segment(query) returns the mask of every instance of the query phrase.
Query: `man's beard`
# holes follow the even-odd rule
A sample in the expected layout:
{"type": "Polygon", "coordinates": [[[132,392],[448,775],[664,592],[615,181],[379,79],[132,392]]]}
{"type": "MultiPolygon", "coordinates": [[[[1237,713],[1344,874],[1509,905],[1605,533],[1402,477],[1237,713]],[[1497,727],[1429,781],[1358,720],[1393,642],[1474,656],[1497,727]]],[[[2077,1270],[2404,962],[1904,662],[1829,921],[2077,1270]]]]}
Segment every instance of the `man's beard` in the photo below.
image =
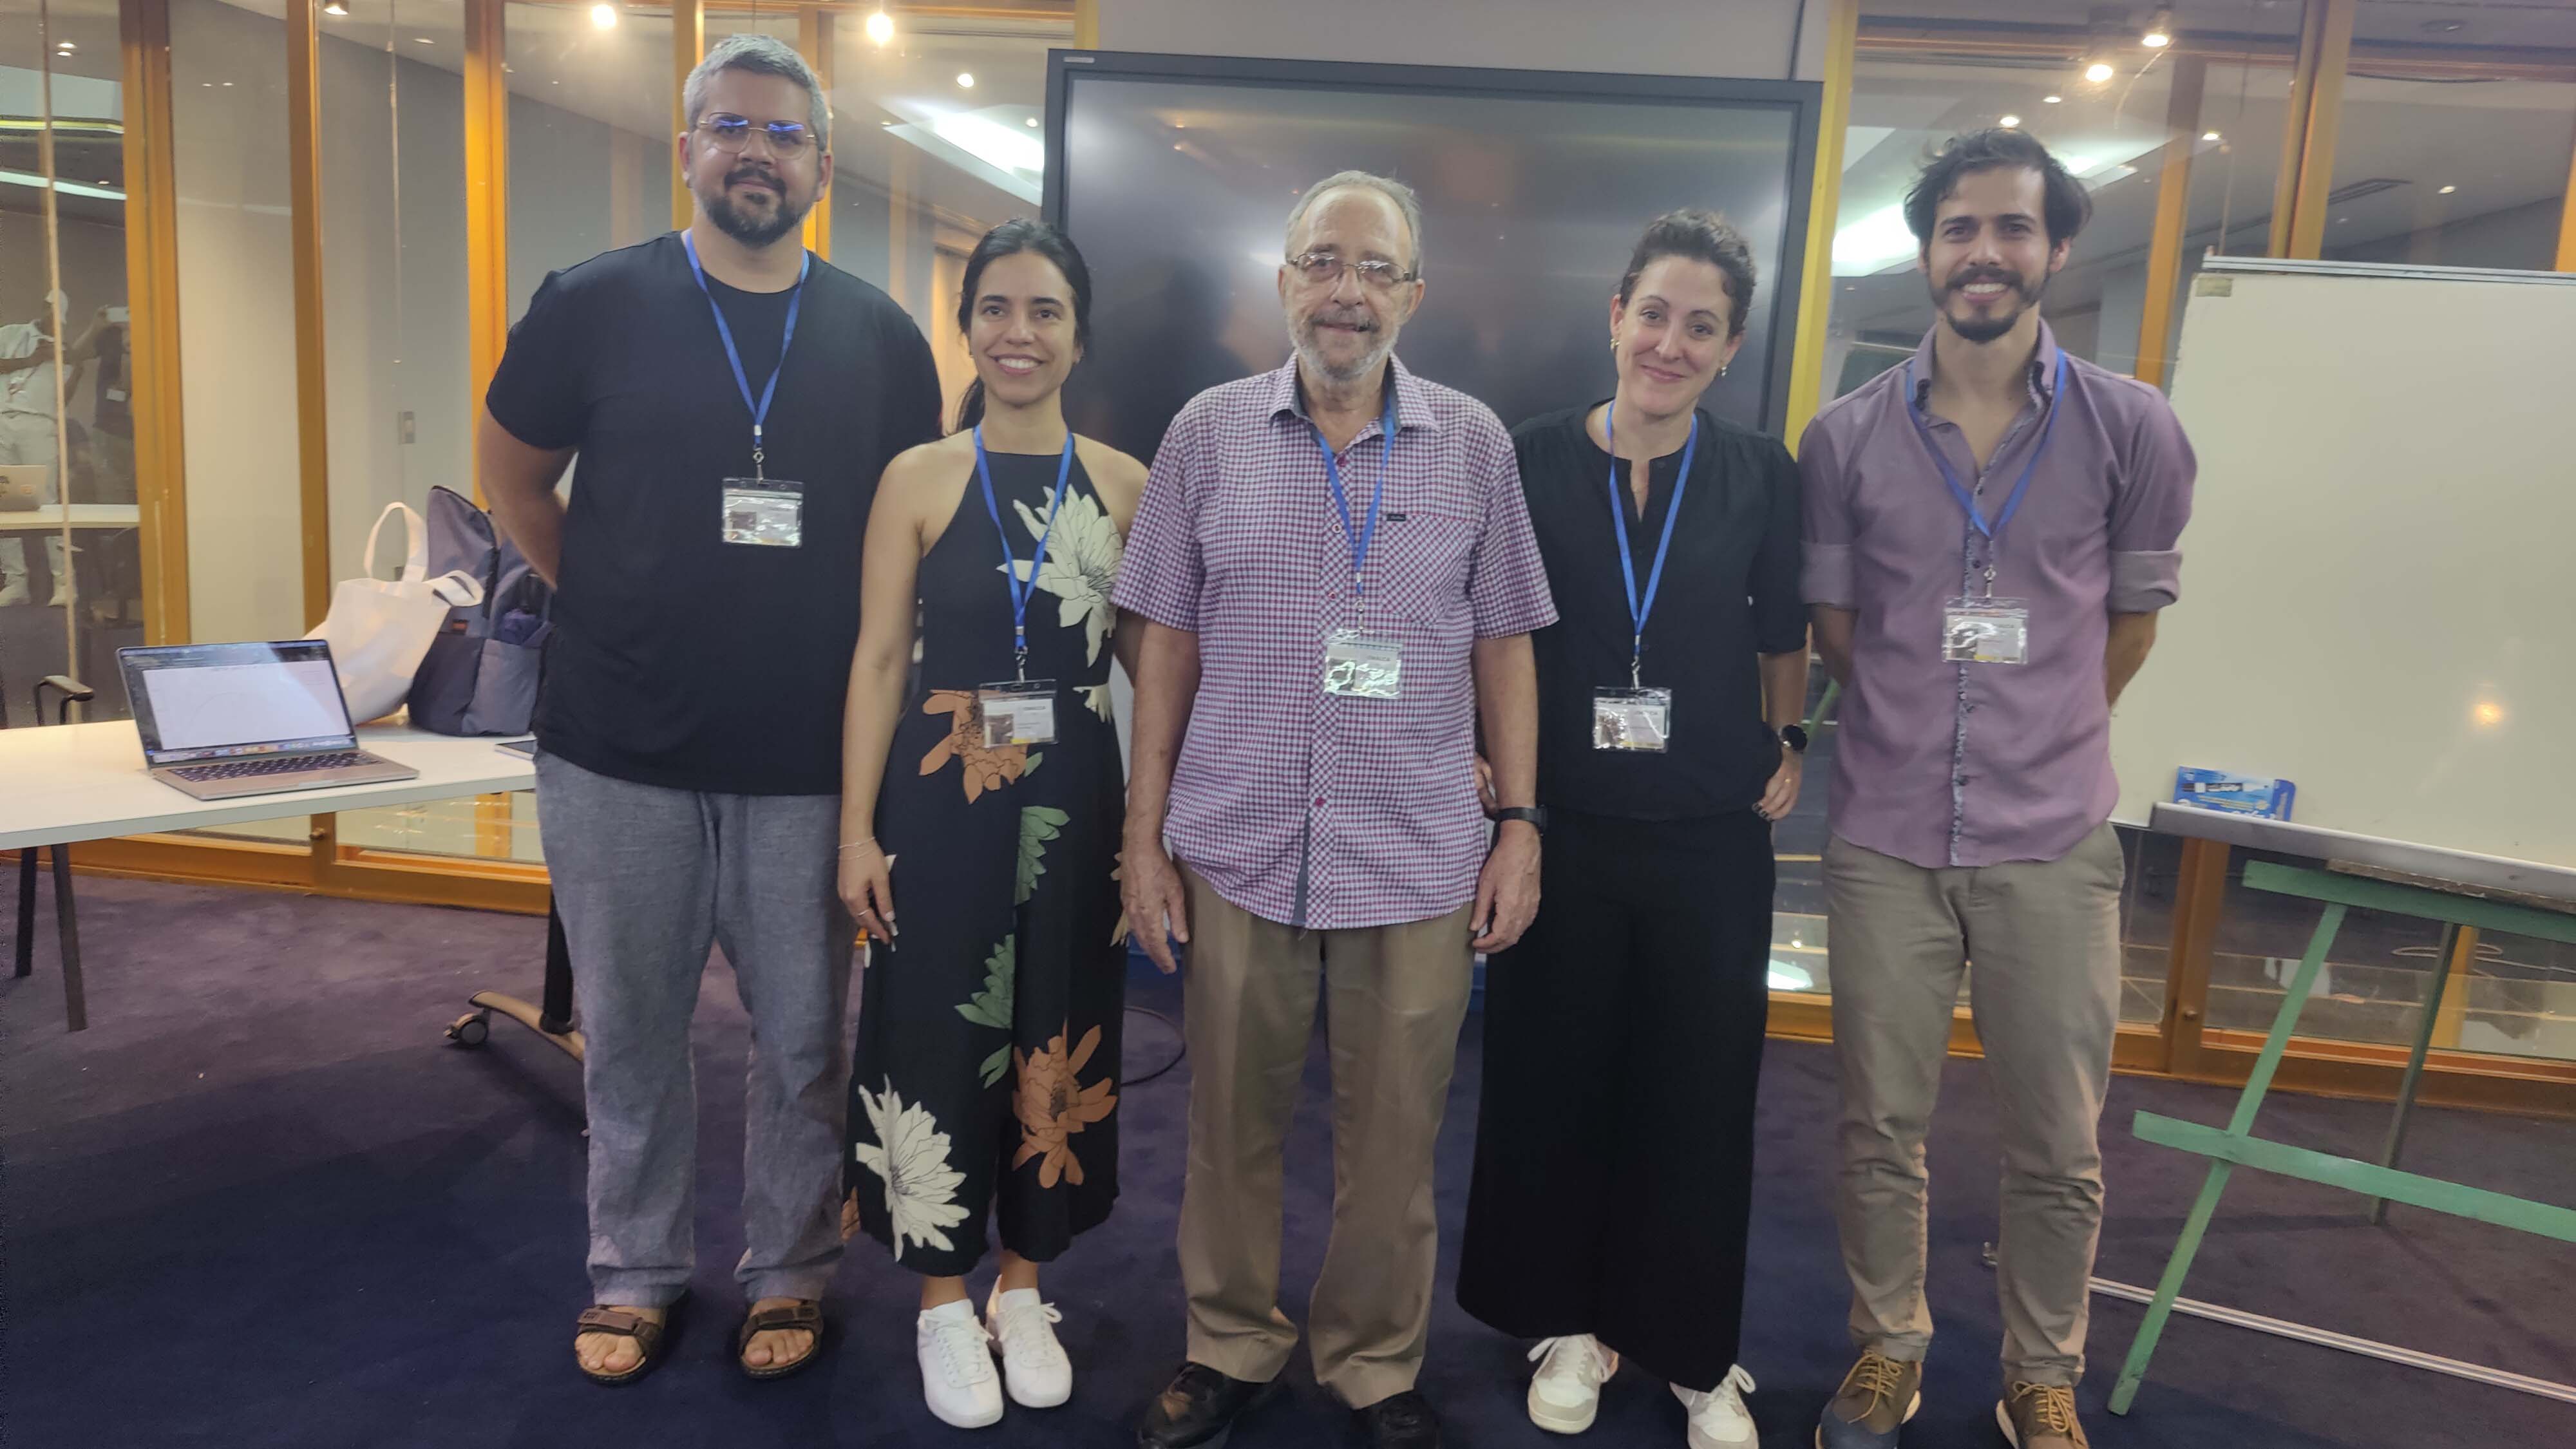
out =
{"type": "Polygon", "coordinates": [[[2034,288],[2023,277],[2005,270],[1988,268],[1961,275],[1935,291],[1934,300],[1942,317],[1963,340],[1977,344],[1992,342],[2010,333],[2025,312],[2038,305],[2046,290],[2048,279],[2045,273],[2034,288]],[[1973,282],[2001,281],[2021,303],[2010,310],[1961,321],[1949,308],[1948,301],[1961,288],[1973,282]]]}
{"type": "Polygon", "coordinates": [[[773,174],[747,168],[730,171],[716,193],[699,197],[711,221],[727,235],[753,248],[769,246],[800,226],[807,208],[791,203],[783,181],[773,174]],[[734,206],[729,197],[732,186],[738,181],[762,176],[778,186],[776,208],[765,218],[748,214],[734,206]]]}
{"type": "Polygon", "coordinates": [[[1370,346],[1356,361],[1339,365],[1328,360],[1315,339],[1315,322],[1311,319],[1292,335],[1292,345],[1298,358],[1317,376],[1335,382],[1351,382],[1364,378],[1381,364],[1391,352],[1395,339],[1392,328],[1374,327],[1367,335],[1370,346]]]}

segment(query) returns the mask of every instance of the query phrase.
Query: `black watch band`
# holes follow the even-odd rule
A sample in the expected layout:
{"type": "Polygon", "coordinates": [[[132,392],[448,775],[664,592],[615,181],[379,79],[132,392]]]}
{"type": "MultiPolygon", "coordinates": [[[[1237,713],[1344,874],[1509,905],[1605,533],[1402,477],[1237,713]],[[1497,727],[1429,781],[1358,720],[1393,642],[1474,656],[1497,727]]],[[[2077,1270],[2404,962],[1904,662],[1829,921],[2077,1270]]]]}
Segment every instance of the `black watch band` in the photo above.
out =
{"type": "Polygon", "coordinates": [[[1801,755],[1805,754],[1809,748],[1810,740],[1807,732],[1802,726],[1793,724],[1782,728],[1780,734],[1781,741],[1794,753],[1801,755]]]}
{"type": "Polygon", "coordinates": [[[1497,822],[1521,821],[1529,824],[1542,835],[1547,831],[1547,811],[1542,807],[1509,807],[1491,811],[1491,818],[1497,822]]]}

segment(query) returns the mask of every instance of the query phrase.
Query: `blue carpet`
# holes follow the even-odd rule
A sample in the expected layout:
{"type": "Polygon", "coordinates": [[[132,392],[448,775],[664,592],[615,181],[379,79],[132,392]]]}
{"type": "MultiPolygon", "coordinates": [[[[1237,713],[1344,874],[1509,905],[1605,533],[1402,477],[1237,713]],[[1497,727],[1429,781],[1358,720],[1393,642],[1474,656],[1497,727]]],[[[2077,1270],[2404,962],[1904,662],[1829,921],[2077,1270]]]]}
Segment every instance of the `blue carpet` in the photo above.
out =
{"type": "MultiPolygon", "coordinates": [[[[72,1446],[1129,1445],[1134,1415],[1178,1361],[1183,1336],[1173,1254],[1186,1067],[1127,1095],[1123,1203],[1047,1279],[1079,1377],[1072,1404],[973,1435],[937,1426],[921,1407],[911,1353],[913,1279],[858,1243],[828,1307],[836,1328],[824,1363],[795,1380],[755,1385],[731,1369],[744,1021],[726,969],[711,968],[697,1032],[703,1121],[696,1312],[661,1372],[622,1391],[579,1380],[567,1344],[584,1293],[581,1120],[576,1065],[506,1023],[480,1052],[448,1047],[438,1033],[475,988],[536,989],[542,920],[123,881],[82,882],[93,1028],[65,1035],[47,917],[36,977],[0,987],[0,1444],[72,1446]]],[[[2240,1173],[2189,1287],[2193,1295],[2560,1381],[2576,1380],[2576,1335],[2567,1306],[2576,1248],[2402,1208],[2378,1230],[2344,1194],[2240,1173]]],[[[2098,1298],[2084,1411],[2104,1447],[2576,1445],[2576,1408],[2180,1318],[2131,1417],[2112,1420],[2101,1405],[2140,1310],[2098,1298]]],[[[1829,1196],[1834,1065],[1823,1047],[1773,1042],[1767,1058],[1746,1343],[1764,1445],[1802,1445],[1848,1358],[1829,1196]]],[[[1993,1235],[1996,1150],[1981,1066],[1953,1062],[1936,1134],[1932,1288],[1942,1325],[1909,1447],[1991,1446],[1998,1313],[1977,1247],[1993,1235]]],[[[2193,1162],[2128,1137],[2133,1110],[2223,1121],[2228,1092],[2120,1078],[2105,1131],[2111,1203],[2100,1272],[2151,1283],[2200,1179],[2193,1162]]],[[[2415,1128],[2409,1166],[2546,1200],[2576,1204],[2569,1125],[2427,1109],[2415,1128]]],[[[1451,1305],[1445,1268],[1425,1388],[1463,1445],[1550,1445],[1522,1414],[1523,1351],[1451,1305]]],[[[1329,1153],[1318,1070],[1290,1149],[1286,1271],[1292,1317],[1319,1258],[1329,1213],[1329,1153]]],[[[1243,1449],[1344,1443],[1346,1418],[1316,1390],[1302,1360],[1233,1441],[1243,1449]]],[[[2278,1139],[2366,1155],[2376,1150],[2385,1108],[2283,1096],[2263,1124],[2278,1139]]],[[[1594,1444],[1680,1445],[1680,1409],[1662,1388],[1629,1373],[1610,1385],[1594,1444]]],[[[1480,1058],[1471,1019],[1441,1150],[1441,1208],[1450,1252],[1463,1206],[1480,1058]]],[[[1128,1033],[1131,1073],[1167,1059],[1171,1034],[1139,1018],[1128,1033]]],[[[1139,978],[1138,1004],[1176,1009],[1170,983],[1139,978]]]]}

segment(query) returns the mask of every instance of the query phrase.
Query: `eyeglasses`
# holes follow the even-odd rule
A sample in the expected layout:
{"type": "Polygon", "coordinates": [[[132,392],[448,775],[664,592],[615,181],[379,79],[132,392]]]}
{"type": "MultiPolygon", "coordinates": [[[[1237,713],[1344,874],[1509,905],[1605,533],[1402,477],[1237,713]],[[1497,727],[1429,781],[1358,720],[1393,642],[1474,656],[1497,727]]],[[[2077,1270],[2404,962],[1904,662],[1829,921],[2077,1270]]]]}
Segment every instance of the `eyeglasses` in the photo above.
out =
{"type": "Polygon", "coordinates": [[[767,140],[773,154],[780,156],[800,155],[812,142],[814,136],[806,125],[790,122],[773,122],[757,126],[743,117],[720,114],[707,117],[698,126],[716,149],[733,155],[746,150],[753,135],[758,134],[767,140]]]}
{"type": "Polygon", "coordinates": [[[1346,269],[1356,271],[1365,286],[1373,291],[1385,291],[1400,283],[1417,279],[1415,274],[1404,271],[1393,263],[1379,260],[1349,261],[1334,253],[1315,251],[1287,258],[1287,262],[1309,283],[1320,286],[1336,285],[1346,269]]]}

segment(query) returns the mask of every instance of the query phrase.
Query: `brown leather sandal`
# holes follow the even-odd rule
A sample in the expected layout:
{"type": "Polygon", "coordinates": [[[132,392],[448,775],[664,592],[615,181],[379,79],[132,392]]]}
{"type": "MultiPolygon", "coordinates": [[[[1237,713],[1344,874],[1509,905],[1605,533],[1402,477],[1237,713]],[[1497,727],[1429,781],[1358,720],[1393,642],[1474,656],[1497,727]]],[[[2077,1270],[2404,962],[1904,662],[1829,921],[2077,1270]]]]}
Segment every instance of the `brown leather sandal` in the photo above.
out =
{"type": "Polygon", "coordinates": [[[640,1378],[659,1362],[659,1352],[678,1310],[676,1303],[664,1310],[664,1320],[658,1323],[632,1312],[597,1304],[584,1310],[577,1319],[576,1341],[584,1334],[606,1334],[634,1338],[642,1356],[634,1367],[619,1373],[595,1372],[575,1359],[585,1376],[600,1384],[614,1386],[630,1383],[640,1378]]]}
{"type": "Polygon", "coordinates": [[[758,1381],[782,1378],[805,1368],[819,1356],[825,1333],[825,1321],[819,1301],[798,1300],[785,1307],[757,1311],[748,1314],[737,1335],[736,1362],[748,1376],[758,1381]],[[755,1367],[742,1360],[754,1335],[765,1332],[801,1330],[811,1334],[811,1344],[806,1353],[786,1363],[755,1367]]]}

